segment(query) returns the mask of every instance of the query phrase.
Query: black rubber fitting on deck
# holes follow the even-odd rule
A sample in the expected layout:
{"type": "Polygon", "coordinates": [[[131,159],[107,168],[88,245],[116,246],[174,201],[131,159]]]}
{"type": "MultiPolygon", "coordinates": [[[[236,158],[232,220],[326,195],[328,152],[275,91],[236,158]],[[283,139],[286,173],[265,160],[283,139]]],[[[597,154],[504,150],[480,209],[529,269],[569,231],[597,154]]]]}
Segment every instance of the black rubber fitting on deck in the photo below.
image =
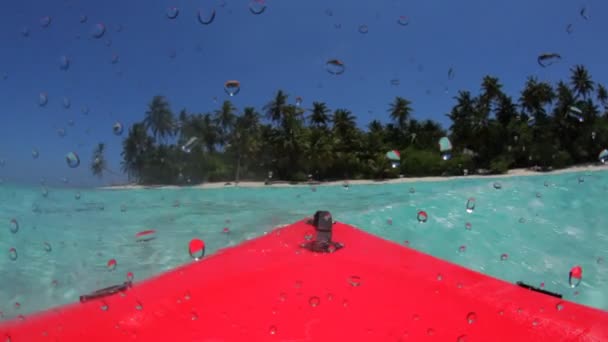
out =
{"type": "Polygon", "coordinates": [[[544,294],[558,298],[562,298],[562,294],[556,293],[539,288],[533,286],[517,280],[516,284],[521,287],[526,289],[544,294]]]}
{"type": "Polygon", "coordinates": [[[313,241],[304,244],[301,246],[313,252],[320,253],[332,253],[344,247],[341,243],[333,242],[332,240],[333,220],[330,211],[317,211],[313,218],[312,223],[315,228],[316,235],[313,241]]]}

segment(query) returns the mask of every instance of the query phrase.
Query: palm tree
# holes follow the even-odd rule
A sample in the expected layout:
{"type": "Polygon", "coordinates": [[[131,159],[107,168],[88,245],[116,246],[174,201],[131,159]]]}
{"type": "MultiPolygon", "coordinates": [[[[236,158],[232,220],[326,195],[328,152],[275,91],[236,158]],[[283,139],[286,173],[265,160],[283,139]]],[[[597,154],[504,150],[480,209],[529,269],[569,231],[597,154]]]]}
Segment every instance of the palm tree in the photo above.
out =
{"type": "Polygon", "coordinates": [[[276,94],[274,99],[266,105],[264,106],[264,110],[267,116],[271,121],[276,123],[280,122],[285,106],[286,108],[288,95],[283,92],[282,90],[278,90],[276,94]]]}
{"type": "Polygon", "coordinates": [[[546,115],[545,105],[546,106],[551,103],[555,97],[552,86],[545,82],[538,82],[536,78],[532,77],[529,77],[525,85],[525,89],[521,92],[520,103],[524,113],[535,118],[537,124],[545,123],[546,115]]]}
{"type": "Polygon", "coordinates": [[[236,117],[235,114],[236,109],[229,100],[224,101],[220,109],[215,112],[215,121],[220,131],[220,138],[222,142],[226,143],[233,129],[235,122],[236,117]]]}
{"type": "Polygon", "coordinates": [[[253,107],[246,107],[244,110],[243,115],[236,118],[232,139],[231,147],[233,147],[236,152],[237,157],[235,181],[238,183],[240,179],[241,166],[243,157],[244,156],[245,162],[252,158],[257,152],[260,146],[259,131],[259,115],[253,107]]]}
{"type": "Polygon", "coordinates": [[[604,108],[604,110],[608,115],[608,92],[606,88],[601,84],[598,84],[597,91],[597,100],[601,103],[604,108]]]}
{"type": "Polygon", "coordinates": [[[197,132],[197,136],[201,137],[204,145],[207,151],[212,154],[216,152],[216,147],[221,141],[221,133],[220,129],[217,125],[216,122],[209,113],[196,115],[195,121],[195,125],[197,132]]]}
{"type": "Polygon", "coordinates": [[[503,127],[507,127],[510,122],[517,117],[517,109],[511,97],[504,95],[499,98],[498,107],[496,111],[496,119],[503,127]]]}
{"type": "Polygon", "coordinates": [[[570,82],[578,97],[582,95],[585,100],[587,97],[594,89],[594,82],[592,81],[588,71],[583,65],[576,65],[571,71],[570,82]]]}
{"type": "MultiPolygon", "coordinates": [[[[146,162],[145,155],[153,149],[153,139],[148,135],[144,123],[136,123],[130,128],[128,136],[123,142],[123,150],[121,154],[123,158],[121,165],[123,172],[127,173],[129,178],[135,178],[140,181],[146,162]]],[[[99,171],[99,166],[95,166],[95,172],[99,172],[100,175],[103,168],[99,171]]]]}
{"type": "Polygon", "coordinates": [[[308,139],[306,139],[306,131],[304,128],[301,109],[293,105],[286,105],[283,109],[279,127],[273,128],[272,143],[274,147],[274,151],[277,162],[277,169],[281,175],[288,178],[292,178],[297,174],[302,172],[303,152],[308,150],[308,139]]]}
{"type": "Polygon", "coordinates": [[[396,97],[394,101],[391,105],[389,110],[391,119],[395,121],[399,129],[403,132],[406,130],[407,122],[410,117],[412,110],[410,101],[404,98],[400,97],[396,97]]]}
{"type": "Polygon", "coordinates": [[[343,177],[356,170],[356,165],[358,162],[357,154],[361,154],[361,139],[359,139],[360,133],[356,126],[355,118],[349,110],[345,109],[337,109],[334,113],[332,118],[333,126],[333,145],[336,160],[334,162],[336,176],[343,177]]]}
{"type": "Polygon", "coordinates": [[[450,127],[451,135],[451,139],[454,146],[458,148],[472,148],[471,139],[475,134],[474,129],[475,125],[474,125],[476,109],[476,103],[477,99],[473,98],[469,91],[459,91],[458,95],[454,98],[457,102],[450,113],[446,115],[452,122],[450,127]]]}
{"type": "Polygon", "coordinates": [[[329,115],[330,110],[327,107],[325,103],[321,102],[313,102],[313,107],[312,112],[309,119],[312,127],[318,128],[322,128],[326,127],[330,120],[329,115]]]}
{"type": "Polygon", "coordinates": [[[335,133],[339,136],[343,137],[349,135],[352,131],[356,129],[355,118],[349,110],[343,109],[338,109],[334,112],[332,120],[335,133]]]}
{"type": "Polygon", "coordinates": [[[442,129],[439,123],[430,120],[426,120],[421,123],[416,122],[416,123],[410,131],[410,135],[416,135],[416,146],[422,149],[434,150],[438,150],[438,143],[441,137],[445,136],[446,132],[442,129]]]}
{"type": "Polygon", "coordinates": [[[105,143],[98,143],[94,150],[92,159],[91,168],[92,173],[100,179],[103,175],[103,171],[107,170],[107,163],[105,159],[105,143]]]}
{"type": "Polygon", "coordinates": [[[482,85],[482,98],[487,99],[487,101],[491,101],[499,98],[503,95],[502,90],[502,86],[499,82],[499,78],[487,75],[483,78],[482,85]]]}
{"type": "Polygon", "coordinates": [[[166,137],[172,136],[174,132],[174,119],[167,100],[161,96],[155,96],[149,105],[144,122],[146,128],[151,130],[155,138],[155,139],[164,141],[166,137]]]}

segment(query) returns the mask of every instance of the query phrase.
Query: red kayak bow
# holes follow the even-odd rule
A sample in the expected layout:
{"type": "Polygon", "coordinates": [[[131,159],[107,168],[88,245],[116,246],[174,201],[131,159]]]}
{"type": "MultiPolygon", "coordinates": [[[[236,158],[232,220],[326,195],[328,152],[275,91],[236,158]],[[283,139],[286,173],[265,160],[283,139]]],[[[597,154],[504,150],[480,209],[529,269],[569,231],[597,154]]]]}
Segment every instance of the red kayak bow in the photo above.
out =
{"type": "Polygon", "coordinates": [[[139,283],[127,282],[86,295],[79,302],[0,324],[0,341],[346,341],[400,341],[405,340],[472,341],[608,341],[608,313],[560,299],[558,295],[523,284],[517,285],[496,279],[377,237],[343,223],[332,223],[330,213],[320,211],[313,220],[304,220],[212,255],[139,283]]]}

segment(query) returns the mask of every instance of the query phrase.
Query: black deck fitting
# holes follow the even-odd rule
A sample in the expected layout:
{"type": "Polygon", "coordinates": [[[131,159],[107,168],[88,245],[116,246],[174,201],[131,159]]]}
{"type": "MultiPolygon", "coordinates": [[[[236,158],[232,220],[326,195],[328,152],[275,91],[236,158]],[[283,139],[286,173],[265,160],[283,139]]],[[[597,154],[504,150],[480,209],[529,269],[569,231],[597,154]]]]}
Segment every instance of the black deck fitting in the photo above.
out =
{"type": "Polygon", "coordinates": [[[317,211],[314,216],[312,222],[313,226],[315,227],[316,235],[314,240],[304,244],[301,246],[315,253],[332,253],[344,247],[341,243],[333,242],[332,240],[333,220],[330,211],[317,211]]]}
{"type": "Polygon", "coordinates": [[[119,292],[123,292],[132,287],[132,283],[133,282],[129,281],[122,284],[111,286],[95,291],[89,294],[80,296],[78,300],[83,303],[90,300],[108,296],[115,294],[119,292]]]}
{"type": "Polygon", "coordinates": [[[526,289],[544,294],[558,298],[562,298],[562,294],[556,293],[539,288],[533,286],[517,280],[516,284],[521,287],[526,289]]]}
{"type": "Polygon", "coordinates": [[[314,216],[313,220],[313,224],[316,230],[316,241],[331,242],[332,236],[333,220],[330,212],[326,211],[317,211],[314,216]]]}

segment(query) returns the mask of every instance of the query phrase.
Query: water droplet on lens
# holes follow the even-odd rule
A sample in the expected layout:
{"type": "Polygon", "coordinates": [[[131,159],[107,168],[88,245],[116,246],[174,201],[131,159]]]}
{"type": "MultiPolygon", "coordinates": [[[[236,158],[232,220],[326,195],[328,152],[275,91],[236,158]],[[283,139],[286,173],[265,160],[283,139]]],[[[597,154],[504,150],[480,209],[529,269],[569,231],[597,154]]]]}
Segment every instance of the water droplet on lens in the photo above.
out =
{"type": "Polygon", "coordinates": [[[109,309],[109,305],[104,301],[101,301],[100,305],[100,309],[103,311],[107,311],[109,309]]]}
{"type": "Polygon", "coordinates": [[[240,92],[240,82],[235,80],[228,80],[230,81],[226,81],[224,85],[224,89],[227,94],[232,97],[240,92]]]}
{"type": "Polygon", "coordinates": [[[357,287],[361,285],[361,278],[358,276],[350,276],[348,280],[349,284],[354,287],[357,287]]]}
{"type": "Polygon", "coordinates": [[[116,269],[117,263],[115,259],[110,259],[107,263],[107,269],[110,271],[114,271],[116,269]]]}
{"type": "Polygon", "coordinates": [[[584,183],[585,180],[583,176],[579,176],[578,179],[578,183],[581,184],[579,183],[584,183]]]}
{"type": "Polygon", "coordinates": [[[92,36],[97,39],[98,39],[104,36],[106,29],[105,25],[101,23],[97,23],[93,28],[92,32],[92,36]]]}
{"type": "Polygon", "coordinates": [[[536,319],[534,319],[532,323],[533,326],[537,326],[541,323],[536,319]]]}
{"type": "Polygon", "coordinates": [[[417,215],[417,219],[419,223],[423,223],[427,222],[428,218],[428,214],[424,211],[419,211],[417,215]]]}
{"type": "Polygon", "coordinates": [[[409,193],[413,194],[414,192],[415,194],[415,188],[411,187],[409,190],[409,193]]]}
{"type": "Polygon", "coordinates": [[[519,223],[525,223],[526,222],[525,218],[521,217],[519,220],[519,223]]]}
{"type": "Polygon", "coordinates": [[[11,247],[8,251],[8,258],[12,260],[13,261],[17,260],[17,249],[16,251],[15,247],[11,247]]]}
{"type": "Polygon", "coordinates": [[[582,267],[577,265],[577,266],[572,267],[572,268],[569,273],[569,284],[571,288],[574,288],[581,284],[582,278],[582,274],[583,272],[582,267]]]}
{"type": "Polygon", "coordinates": [[[66,56],[65,55],[60,57],[59,64],[60,69],[66,71],[69,69],[70,63],[70,59],[66,56]]]}
{"type": "Polygon", "coordinates": [[[476,313],[472,312],[468,313],[466,318],[468,323],[471,324],[475,323],[477,321],[477,317],[476,313]]]}
{"type": "Polygon", "coordinates": [[[46,242],[44,242],[44,250],[48,253],[52,251],[52,247],[51,247],[50,243],[46,242]]]}
{"type": "Polygon", "coordinates": [[[120,136],[123,132],[123,127],[122,123],[118,122],[115,122],[112,129],[113,129],[113,133],[118,136],[120,136]]]}
{"type": "Polygon", "coordinates": [[[40,25],[44,28],[45,28],[49,27],[52,21],[52,18],[49,16],[45,16],[40,19],[40,25]]]}
{"type": "Polygon", "coordinates": [[[465,229],[467,230],[471,230],[472,228],[472,224],[470,222],[466,222],[465,225],[465,229]]]}
{"type": "Polygon", "coordinates": [[[249,5],[249,9],[252,14],[258,15],[263,13],[266,9],[266,5],[264,0],[251,0],[249,5]]]}
{"type": "Polygon", "coordinates": [[[192,311],[191,314],[191,320],[198,320],[199,316],[198,315],[195,311],[192,311]]]}
{"type": "Polygon", "coordinates": [[[275,335],[277,333],[277,329],[276,326],[272,325],[274,326],[270,326],[269,330],[269,334],[271,335],[275,335]]]}
{"type": "Polygon", "coordinates": [[[199,260],[204,256],[205,250],[205,244],[202,240],[198,239],[192,239],[189,244],[189,253],[191,257],[192,258],[198,261],[199,260]]]}
{"type": "Polygon", "coordinates": [[[427,335],[432,336],[435,334],[435,330],[432,328],[428,328],[427,331],[427,335]]]}
{"type": "Polygon", "coordinates": [[[476,209],[475,208],[476,203],[475,198],[469,198],[466,205],[466,211],[469,213],[474,213],[472,212],[476,209]]]}
{"type": "Polygon", "coordinates": [[[442,281],[443,280],[443,276],[440,272],[438,275],[437,273],[437,278],[435,278],[439,281],[442,281]]]}
{"type": "Polygon", "coordinates": [[[465,253],[467,248],[465,245],[461,245],[458,250],[461,253],[465,253]]]}
{"type": "Polygon", "coordinates": [[[69,152],[66,156],[66,162],[69,168],[77,168],[80,164],[80,159],[78,155],[74,152],[69,152]]]}
{"type": "Polygon", "coordinates": [[[313,238],[313,233],[311,232],[306,232],[304,236],[304,239],[307,241],[311,241],[313,238]]]}
{"type": "Polygon", "coordinates": [[[360,25],[358,29],[359,33],[364,34],[368,33],[368,26],[364,24],[365,25],[360,25]]]}
{"type": "Polygon", "coordinates": [[[16,219],[11,219],[10,222],[9,228],[11,232],[12,233],[14,234],[18,232],[19,230],[19,225],[16,219]]]}
{"type": "Polygon", "coordinates": [[[209,10],[199,9],[197,14],[198,22],[204,25],[208,25],[210,24],[214,21],[216,14],[216,13],[215,9],[213,9],[209,10]]]}
{"type": "Polygon", "coordinates": [[[21,31],[22,36],[27,38],[28,36],[29,38],[30,32],[30,31],[28,27],[24,27],[21,31]]]}
{"type": "Polygon", "coordinates": [[[501,261],[506,261],[508,258],[508,254],[504,253],[500,256],[501,261]]]}
{"type": "Polygon", "coordinates": [[[75,195],[75,199],[78,200],[80,200],[81,196],[80,192],[77,192],[75,195]]]}
{"type": "Polygon", "coordinates": [[[39,94],[39,106],[42,107],[46,106],[48,102],[48,94],[45,92],[43,92],[39,94]]]}
{"type": "Polygon", "coordinates": [[[502,186],[500,182],[494,182],[493,187],[496,189],[502,189],[502,186]]]}
{"type": "Polygon", "coordinates": [[[178,17],[179,13],[179,9],[175,7],[169,7],[166,12],[166,16],[170,19],[174,19],[178,17]]]}
{"type": "Polygon", "coordinates": [[[556,308],[558,311],[562,311],[564,308],[564,304],[561,302],[560,302],[556,304],[556,308]]]}
{"type": "Polygon", "coordinates": [[[315,307],[317,307],[320,303],[320,298],[315,296],[314,296],[310,298],[309,301],[310,306],[315,307]]]}
{"type": "Polygon", "coordinates": [[[137,300],[136,302],[135,309],[139,311],[143,310],[143,304],[139,301],[137,300]]]}
{"type": "Polygon", "coordinates": [[[398,19],[398,24],[402,26],[406,26],[409,25],[409,18],[405,16],[400,16],[398,19]]]}
{"type": "Polygon", "coordinates": [[[80,15],[79,22],[82,23],[86,23],[88,19],[88,17],[87,16],[83,14],[84,15],[80,15]]]}
{"type": "Polygon", "coordinates": [[[128,282],[132,282],[134,278],[134,274],[132,272],[128,272],[126,277],[128,282]]]}
{"type": "Polygon", "coordinates": [[[345,66],[343,62],[341,60],[335,59],[331,59],[326,62],[326,70],[331,74],[335,75],[339,75],[343,74],[345,70],[345,66]]]}

